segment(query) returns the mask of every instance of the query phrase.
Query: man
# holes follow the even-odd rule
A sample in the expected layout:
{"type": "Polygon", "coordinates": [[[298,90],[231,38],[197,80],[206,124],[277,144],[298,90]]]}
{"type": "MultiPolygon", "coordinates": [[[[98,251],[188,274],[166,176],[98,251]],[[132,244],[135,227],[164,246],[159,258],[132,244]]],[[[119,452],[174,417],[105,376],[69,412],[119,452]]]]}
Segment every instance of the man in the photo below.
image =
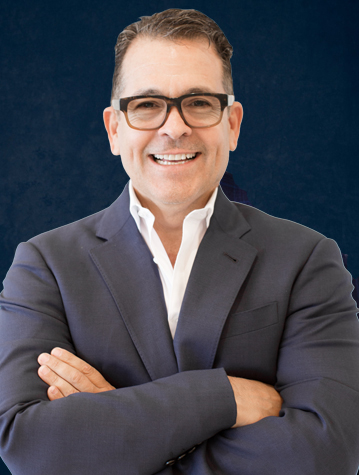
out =
{"type": "Polygon", "coordinates": [[[218,187],[228,162],[229,151],[236,148],[243,113],[241,105],[234,101],[230,68],[231,47],[217,25],[200,12],[172,9],[144,19],[124,30],[118,38],[111,108],[105,108],[104,120],[113,154],[119,155],[131,181],[116,202],[107,209],[78,222],[44,234],[20,245],[5,281],[2,295],[0,366],[1,454],[13,474],[246,474],[354,474],[358,466],[359,375],[359,334],[350,276],[343,267],[337,245],[318,233],[291,222],[277,219],[247,206],[229,202],[218,187]]]}

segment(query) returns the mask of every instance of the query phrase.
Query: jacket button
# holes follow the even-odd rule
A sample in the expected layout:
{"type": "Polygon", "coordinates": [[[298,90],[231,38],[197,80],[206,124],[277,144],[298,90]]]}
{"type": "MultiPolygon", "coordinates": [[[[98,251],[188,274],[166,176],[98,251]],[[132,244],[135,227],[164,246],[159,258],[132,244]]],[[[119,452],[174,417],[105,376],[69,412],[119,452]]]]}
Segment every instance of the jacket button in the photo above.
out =
{"type": "Polygon", "coordinates": [[[174,459],[168,461],[164,464],[167,466],[171,466],[175,464],[176,460],[174,459]]]}

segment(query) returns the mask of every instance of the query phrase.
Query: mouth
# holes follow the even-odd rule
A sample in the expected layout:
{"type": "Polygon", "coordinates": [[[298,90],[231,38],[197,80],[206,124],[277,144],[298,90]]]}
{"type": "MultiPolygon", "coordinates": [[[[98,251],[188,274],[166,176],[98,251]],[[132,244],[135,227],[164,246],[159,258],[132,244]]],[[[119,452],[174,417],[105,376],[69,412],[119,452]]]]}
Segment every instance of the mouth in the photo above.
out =
{"type": "Polygon", "coordinates": [[[182,165],[191,161],[195,159],[199,154],[199,152],[195,152],[197,153],[175,154],[152,154],[151,156],[153,160],[157,163],[161,165],[169,166],[176,165],[182,165]]]}

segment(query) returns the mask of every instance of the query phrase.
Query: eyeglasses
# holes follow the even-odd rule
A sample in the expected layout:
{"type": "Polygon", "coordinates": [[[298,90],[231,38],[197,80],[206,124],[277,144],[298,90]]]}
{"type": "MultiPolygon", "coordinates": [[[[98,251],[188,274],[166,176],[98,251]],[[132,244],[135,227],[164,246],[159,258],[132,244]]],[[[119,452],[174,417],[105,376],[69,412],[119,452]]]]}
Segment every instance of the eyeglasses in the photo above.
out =
{"type": "Polygon", "coordinates": [[[205,128],[212,127],[220,123],[225,108],[232,105],[234,101],[234,95],[205,93],[199,94],[195,93],[181,96],[177,98],[169,98],[161,95],[141,96],[135,96],[117,99],[111,101],[111,105],[115,110],[119,110],[124,113],[127,123],[131,128],[139,130],[155,130],[161,128],[166,121],[170,113],[171,107],[176,107],[181,117],[186,125],[192,128],[205,128]]]}

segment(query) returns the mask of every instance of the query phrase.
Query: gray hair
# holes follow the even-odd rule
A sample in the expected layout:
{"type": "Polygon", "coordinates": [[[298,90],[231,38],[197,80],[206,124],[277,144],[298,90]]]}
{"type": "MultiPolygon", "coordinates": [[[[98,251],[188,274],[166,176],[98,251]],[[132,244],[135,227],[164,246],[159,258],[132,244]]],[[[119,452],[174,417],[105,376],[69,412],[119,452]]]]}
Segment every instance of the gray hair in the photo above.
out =
{"type": "Polygon", "coordinates": [[[122,76],[122,64],[127,50],[132,42],[138,37],[164,38],[174,41],[183,39],[194,40],[203,38],[208,40],[209,44],[213,44],[217,53],[222,61],[223,69],[223,85],[227,94],[233,94],[233,87],[232,72],[230,60],[233,53],[233,49],[223,32],[215,22],[204,14],[198,11],[191,9],[186,10],[182,9],[169,9],[162,12],[156,13],[151,16],[146,16],[140,17],[140,20],[128,26],[119,34],[115,48],[115,66],[113,78],[111,99],[118,99],[120,95],[122,76]]]}

